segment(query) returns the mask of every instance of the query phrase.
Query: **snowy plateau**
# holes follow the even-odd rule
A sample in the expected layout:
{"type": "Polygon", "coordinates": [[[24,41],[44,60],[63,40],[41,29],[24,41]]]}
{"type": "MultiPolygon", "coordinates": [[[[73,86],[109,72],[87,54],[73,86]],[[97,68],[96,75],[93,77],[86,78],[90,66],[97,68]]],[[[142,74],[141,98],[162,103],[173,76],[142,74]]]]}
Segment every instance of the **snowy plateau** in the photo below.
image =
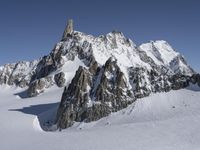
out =
{"type": "Polygon", "coordinates": [[[5,86],[2,86],[0,93],[1,97],[0,110],[0,116],[1,120],[0,125],[0,149],[5,150],[41,150],[89,150],[93,149],[98,150],[166,150],[199,150],[200,146],[200,136],[199,132],[200,120],[200,88],[196,86],[176,91],[171,91],[167,93],[163,93],[153,94],[150,96],[139,100],[125,109],[110,115],[97,121],[89,123],[77,123],[72,127],[65,130],[54,132],[46,132],[41,129],[39,121],[48,116],[53,112],[58,105],[63,89],[50,89],[41,96],[28,99],[21,99],[17,96],[14,95],[23,89],[5,86]]]}
{"type": "Polygon", "coordinates": [[[200,150],[200,135],[199,131],[200,123],[200,75],[188,65],[184,57],[170,46],[167,42],[162,40],[154,41],[137,46],[134,42],[127,38],[120,32],[114,31],[105,35],[97,37],[73,30],[73,21],[70,20],[63,34],[62,40],[56,44],[52,51],[47,55],[31,62],[21,61],[16,63],[0,66],[0,150],[200,150]]]}

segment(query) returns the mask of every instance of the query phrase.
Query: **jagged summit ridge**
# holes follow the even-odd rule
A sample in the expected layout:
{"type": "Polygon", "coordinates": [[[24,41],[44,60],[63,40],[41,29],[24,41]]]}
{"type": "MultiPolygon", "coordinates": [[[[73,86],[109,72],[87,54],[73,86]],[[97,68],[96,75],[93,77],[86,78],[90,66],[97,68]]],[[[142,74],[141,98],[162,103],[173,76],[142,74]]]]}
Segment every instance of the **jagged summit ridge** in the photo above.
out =
{"type": "Polygon", "coordinates": [[[193,69],[189,66],[185,60],[178,52],[174,51],[172,47],[165,41],[158,41],[147,43],[137,47],[132,40],[125,37],[122,32],[113,31],[113,32],[97,37],[73,30],[73,21],[69,20],[61,41],[57,43],[53,50],[48,55],[41,58],[36,61],[24,63],[20,62],[13,64],[8,64],[1,67],[0,72],[0,83],[3,84],[14,85],[28,88],[28,96],[35,96],[42,92],[46,89],[54,85],[58,85],[59,87],[66,86],[70,83],[76,71],[80,65],[85,67],[89,67],[94,61],[97,67],[103,66],[110,57],[114,57],[117,61],[117,64],[124,75],[127,81],[127,85],[131,90],[132,86],[129,80],[129,74],[130,68],[143,68],[149,72],[154,69],[159,74],[167,73],[172,75],[180,73],[186,75],[191,75],[194,73],[193,69]]]}

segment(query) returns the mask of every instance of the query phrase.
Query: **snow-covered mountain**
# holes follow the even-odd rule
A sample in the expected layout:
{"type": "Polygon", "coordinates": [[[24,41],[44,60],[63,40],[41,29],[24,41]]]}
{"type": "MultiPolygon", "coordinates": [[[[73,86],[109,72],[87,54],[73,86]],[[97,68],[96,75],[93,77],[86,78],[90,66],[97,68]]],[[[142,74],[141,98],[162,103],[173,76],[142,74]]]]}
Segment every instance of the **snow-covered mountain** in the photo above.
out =
{"type": "Polygon", "coordinates": [[[41,93],[46,89],[55,85],[59,87],[65,87],[60,105],[58,109],[57,116],[54,123],[57,125],[57,128],[65,128],[71,126],[75,121],[79,122],[83,121],[88,122],[97,120],[108,115],[112,112],[115,112],[125,108],[139,98],[147,96],[151,93],[162,92],[166,92],[170,90],[175,90],[187,87],[191,83],[200,85],[200,77],[187,63],[183,56],[172,48],[166,41],[154,41],[138,46],[132,41],[124,36],[121,32],[114,31],[105,35],[97,37],[73,30],[73,23],[70,21],[64,32],[62,40],[56,44],[53,50],[46,56],[32,62],[20,62],[13,64],[6,64],[0,68],[0,84],[14,85],[27,88],[25,97],[31,97],[36,96],[41,93]]]}
{"type": "MultiPolygon", "coordinates": [[[[65,74],[65,79],[63,85],[68,85],[74,75],[76,71],[80,65],[87,67],[92,59],[100,66],[104,65],[107,60],[111,57],[113,57],[117,60],[117,64],[120,68],[128,81],[128,69],[133,68],[143,68],[147,71],[155,70],[161,73],[168,71],[169,74],[176,74],[180,73],[186,75],[191,75],[196,72],[189,66],[184,58],[181,54],[177,52],[165,41],[152,41],[148,43],[141,45],[137,47],[134,42],[127,38],[120,32],[114,31],[104,36],[104,35],[97,37],[91,36],[78,31],[74,31],[69,37],[65,35],[65,39],[62,39],[62,41],[57,43],[54,49],[50,53],[50,54],[39,59],[31,62],[20,61],[20,62],[5,65],[0,67],[0,84],[16,85],[22,87],[28,87],[32,85],[36,80],[45,81],[45,85],[41,87],[37,87],[37,92],[43,91],[43,88],[47,88],[58,82],[54,79],[55,74],[62,72],[65,74]]],[[[33,95],[30,94],[29,96],[37,95],[32,93],[33,95]]],[[[64,34],[68,34],[66,30],[64,34]]]]}

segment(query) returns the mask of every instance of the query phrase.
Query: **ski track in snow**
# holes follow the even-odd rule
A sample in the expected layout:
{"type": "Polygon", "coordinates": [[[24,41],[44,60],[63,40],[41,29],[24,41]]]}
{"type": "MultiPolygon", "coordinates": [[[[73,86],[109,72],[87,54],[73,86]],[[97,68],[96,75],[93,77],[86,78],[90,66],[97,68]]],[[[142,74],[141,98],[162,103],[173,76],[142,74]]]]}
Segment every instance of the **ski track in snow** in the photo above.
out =
{"type": "Polygon", "coordinates": [[[176,91],[172,91],[165,93],[152,94],[151,96],[145,98],[139,99],[135,103],[120,111],[112,114],[95,122],[87,123],[77,123],[72,127],[61,132],[46,132],[42,130],[41,125],[42,121],[47,118],[55,117],[56,109],[60,101],[63,90],[63,88],[59,89],[54,87],[37,97],[25,99],[21,99],[15,94],[20,92],[23,89],[5,86],[0,86],[0,149],[5,150],[34,150],[38,149],[45,150],[93,150],[91,149],[100,150],[167,150],[200,150],[200,135],[199,131],[200,121],[200,89],[195,86],[190,86],[189,88],[176,91]]]}

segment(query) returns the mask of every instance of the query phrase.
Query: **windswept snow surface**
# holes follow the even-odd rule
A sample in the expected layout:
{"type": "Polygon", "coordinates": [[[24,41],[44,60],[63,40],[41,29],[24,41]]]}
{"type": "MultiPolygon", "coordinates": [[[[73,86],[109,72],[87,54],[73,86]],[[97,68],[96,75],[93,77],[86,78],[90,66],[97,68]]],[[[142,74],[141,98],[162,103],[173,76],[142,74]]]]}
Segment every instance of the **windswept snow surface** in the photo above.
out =
{"type": "Polygon", "coordinates": [[[22,89],[13,88],[5,86],[0,86],[0,149],[3,150],[55,150],[133,150],[200,150],[200,135],[199,131],[200,123],[200,88],[194,85],[186,89],[164,93],[158,93],[142,99],[138,99],[135,104],[131,105],[127,108],[111,115],[98,121],[89,123],[77,123],[72,127],[65,130],[53,132],[46,132],[42,130],[41,123],[44,119],[53,117],[62,95],[63,89],[53,88],[49,89],[44,93],[37,97],[25,99],[20,99],[17,95],[22,89]]]}

